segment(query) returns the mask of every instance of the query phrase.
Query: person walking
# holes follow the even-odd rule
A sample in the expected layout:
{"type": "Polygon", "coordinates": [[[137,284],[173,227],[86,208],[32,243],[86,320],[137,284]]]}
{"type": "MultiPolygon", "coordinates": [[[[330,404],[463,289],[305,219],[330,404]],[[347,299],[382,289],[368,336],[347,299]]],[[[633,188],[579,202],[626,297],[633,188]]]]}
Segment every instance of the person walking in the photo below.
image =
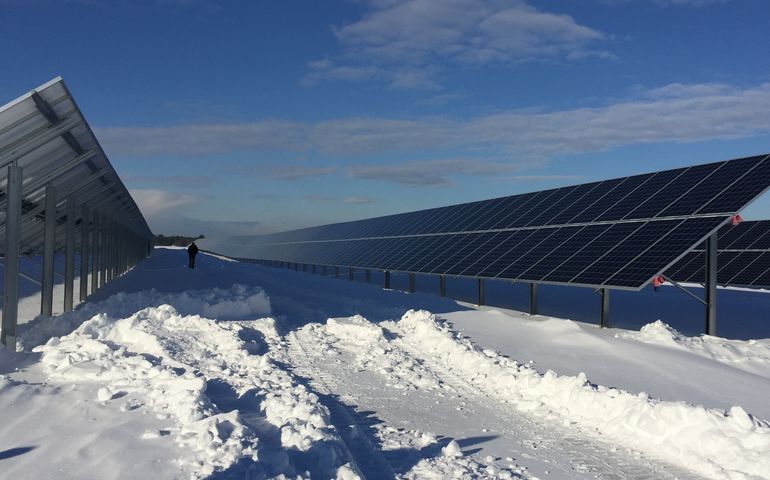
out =
{"type": "Polygon", "coordinates": [[[195,258],[199,250],[196,244],[193,242],[187,249],[189,260],[189,267],[190,269],[194,269],[195,263],[195,258]]]}

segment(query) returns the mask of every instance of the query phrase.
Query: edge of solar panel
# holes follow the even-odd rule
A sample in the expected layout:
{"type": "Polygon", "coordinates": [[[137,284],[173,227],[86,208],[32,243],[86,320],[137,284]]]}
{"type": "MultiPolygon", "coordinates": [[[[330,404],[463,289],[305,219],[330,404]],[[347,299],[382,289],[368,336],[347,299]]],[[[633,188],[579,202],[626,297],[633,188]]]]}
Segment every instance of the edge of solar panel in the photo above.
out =
{"type": "MultiPolygon", "coordinates": [[[[535,216],[522,226],[511,226],[497,230],[451,230],[441,229],[428,233],[408,233],[403,225],[394,233],[384,235],[373,237],[360,235],[356,237],[333,235],[325,238],[324,230],[340,229],[345,233],[355,231],[355,227],[383,223],[401,218],[408,227],[430,216],[431,212],[455,210],[460,211],[471,209],[475,207],[486,208],[496,203],[513,205],[516,212],[538,197],[542,197],[527,213],[560,191],[567,193],[551,204],[547,204],[543,211],[551,210],[568,196],[582,189],[590,192],[605,184],[611,185],[610,189],[583,209],[578,215],[598,203],[625,182],[637,185],[627,194],[621,189],[621,199],[606,206],[606,210],[597,210],[598,216],[590,217],[592,221],[569,223],[578,216],[570,217],[565,224],[553,224],[549,221],[557,218],[575,204],[568,205],[564,211],[554,211],[555,216],[544,218],[540,225],[531,225],[530,229],[538,226],[542,229],[557,229],[574,227],[585,228],[590,225],[598,225],[597,220],[601,219],[610,210],[619,210],[618,204],[625,202],[633,208],[618,220],[603,222],[615,225],[622,223],[639,223],[643,226],[653,222],[669,221],[673,218],[682,220],[675,228],[692,219],[718,219],[720,220],[687,241],[688,248],[677,247],[678,254],[672,257],[664,264],[658,265],[655,271],[647,269],[643,275],[637,274],[639,281],[631,282],[633,286],[616,284],[608,281],[620,274],[620,270],[609,272],[606,280],[601,283],[576,281],[580,274],[566,281],[551,281],[542,279],[527,279],[520,276],[509,279],[536,283],[638,290],[644,287],[654,278],[678,262],[699,244],[729,221],[731,217],[770,188],[770,155],[755,156],[627,177],[505,197],[422,210],[367,219],[312,227],[250,238],[241,236],[240,241],[263,241],[251,247],[280,247],[285,250],[290,247],[311,246],[318,250],[320,245],[331,242],[341,244],[352,241],[369,241],[378,239],[396,241],[405,238],[440,236],[476,235],[498,231],[521,231],[543,215],[542,211],[536,211],[535,216]],[[676,202],[659,204],[656,211],[659,215],[670,210],[685,213],[671,217],[658,217],[626,218],[651,200],[642,196],[643,202],[637,205],[627,197],[659,175],[665,183],[652,193],[660,193],[690,171],[696,172],[690,187],[684,189],[677,199],[682,198],[699,188],[709,194],[704,198],[688,198],[689,204],[675,208],[676,202]],[[728,164],[727,170],[750,166],[730,177],[726,187],[722,182],[705,180],[728,164]],[[764,167],[758,181],[750,186],[754,189],[748,194],[736,186],[751,172],[760,166],[764,167]],[[717,209],[719,199],[735,209],[717,209]],[[527,199],[520,205],[514,205],[516,200],[527,199]],[[697,171],[708,172],[702,177],[697,176],[697,171]],[[732,194],[732,200],[728,195],[734,186],[732,194]]],[[[435,267],[429,271],[422,271],[418,269],[400,268],[408,266],[403,262],[386,268],[367,263],[361,264],[342,262],[332,262],[328,255],[324,258],[312,258],[289,255],[255,255],[236,255],[242,257],[248,257],[349,268],[369,268],[411,273],[457,276],[468,276],[473,278],[500,279],[500,276],[472,275],[454,275],[435,271],[435,267]]],[[[645,250],[624,266],[629,267],[660,241],[656,240],[648,245],[645,250]]],[[[548,255],[544,255],[541,259],[533,263],[525,272],[530,270],[548,255]]],[[[605,257],[600,256],[585,268],[591,267],[605,257]]],[[[475,225],[486,225],[486,220],[479,222],[475,219],[475,225]]],[[[664,236],[671,234],[675,229],[670,229],[664,236]]],[[[754,176],[750,176],[748,181],[755,181],[754,176]]],[[[630,234],[622,240],[631,239],[630,234]]],[[[584,193],[578,200],[589,194],[584,193]]]]}

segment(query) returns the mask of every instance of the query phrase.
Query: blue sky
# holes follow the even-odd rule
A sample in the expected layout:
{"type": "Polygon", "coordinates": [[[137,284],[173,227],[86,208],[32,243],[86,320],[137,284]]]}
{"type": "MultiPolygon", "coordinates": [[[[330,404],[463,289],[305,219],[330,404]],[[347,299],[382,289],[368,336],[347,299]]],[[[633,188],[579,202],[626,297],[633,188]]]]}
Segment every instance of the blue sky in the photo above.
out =
{"type": "MultiPolygon", "coordinates": [[[[252,234],[418,209],[770,152],[770,3],[766,0],[577,0],[565,1],[429,0],[265,1],[186,0],[102,1],[0,0],[0,103],[8,101],[61,74],[117,169],[157,233],[252,234]]],[[[770,199],[764,197],[747,210],[747,218],[770,218],[770,199]]]]}

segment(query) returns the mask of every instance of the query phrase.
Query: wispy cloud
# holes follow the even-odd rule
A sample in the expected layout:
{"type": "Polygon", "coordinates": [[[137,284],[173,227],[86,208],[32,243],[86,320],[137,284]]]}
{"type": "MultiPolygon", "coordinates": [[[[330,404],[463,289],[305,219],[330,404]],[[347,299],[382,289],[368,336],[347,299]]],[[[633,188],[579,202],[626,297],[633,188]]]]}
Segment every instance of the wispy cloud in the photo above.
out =
{"type": "Polygon", "coordinates": [[[268,177],[277,180],[284,180],[291,181],[298,180],[310,177],[315,177],[327,175],[334,173],[337,169],[333,167],[316,167],[294,166],[282,166],[278,167],[268,167],[268,177]]]}
{"type": "Polygon", "coordinates": [[[370,197],[347,197],[343,198],[334,196],[322,195],[314,194],[310,194],[303,197],[306,200],[310,202],[339,202],[348,204],[359,205],[374,203],[376,200],[370,197]]]}
{"type": "Polygon", "coordinates": [[[430,186],[445,185],[452,182],[451,177],[459,175],[490,175],[513,172],[521,168],[521,164],[513,163],[490,163],[484,159],[463,158],[407,162],[406,163],[370,166],[354,166],[348,169],[348,177],[393,182],[413,186],[430,186]]]}
{"type": "MultiPolygon", "coordinates": [[[[653,89],[638,89],[631,98],[599,106],[565,110],[510,111],[460,120],[446,117],[428,117],[405,119],[369,117],[334,119],[315,123],[289,122],[262,122],[245,124],[201,125],[150,128],[119,127],[97,130],[97,135],[109,154],[138,156],[167,155],[204,155],[213,152],[230,152],[242,149],[266,151],[279,150],[294,152],[301,148],[311,161],[317,155],[333,155],[341,161],[358,161],[365,155],[392,156],[450,149],[460,155],[497,161],[501,158],[513,158],[518,162],[560,154],[574,154],[607,150],[621,146],[667,142],[691,142],[748,137],[770,133],[770,82],[752,87],[741,88],[724,84],[673,84],[653,89]]],[[[274,178],[288,179],[333,173],[335,168],[321,165],[317,167],[289,166],[273,170],[274,178]]]]}
{"type": "Polygon", "coordinates": [[[156,189],[131,189],[130,192],[145,217],[152,217],[163,213],[167,213],[197,203],[198,199],[191,195],[184,193],[172,192],[156,189]]]}
{"type": "Polygon", "coordinates": [[[165,176],[161,175],[155,176],[133,175],[128,175],[123,177],[125,183],[132,186],[156,186],[154,185],[173,186],[183,188],[202,188],[213,184],[214,178],[210,176],[186,176],[182,175],[176,176],[165,176]]]}
{"type": "Polygon", "coordinates": [[[308,64],[309,72],[303,81],[307,85],[323,80],[360,80],[378,78],[387,82],[393,88],[436,88],[441,73],[448,65],[475,66],[493,64],[506,64],[533,59],[574,58],[591,56],[591,45],[605,38],[603,33],[578,23],[571,16],[540,11],[523,0],[500,1],[494,0],[371,0],[363,2],[367,11],[359,20],[335,29],[334,33],[341,46],[341,52],[332,59],[328,57],[308,64]]]}

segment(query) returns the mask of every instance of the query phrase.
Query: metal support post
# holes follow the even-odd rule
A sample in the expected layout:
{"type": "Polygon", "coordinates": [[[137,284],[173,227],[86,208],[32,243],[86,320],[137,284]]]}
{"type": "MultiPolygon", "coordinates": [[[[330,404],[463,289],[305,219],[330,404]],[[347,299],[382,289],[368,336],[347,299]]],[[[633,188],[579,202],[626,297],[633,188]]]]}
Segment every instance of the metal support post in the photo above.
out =
{"type": "Polygon", "coordinates": [[[368,269],[366,269],[365,272],[365,281],[366,283],[370,283],[371,279],[371,271],[368,269]]]}
{"type": "Polygon", "coordinates": [[[477,286],[478,298],[477,305],[480,306],[485,305],[485,284],[483,279],[477,279],[477,286]]]}
{"type": "Polygon", "coordinates": [[[23,168],[11,164],[8,168],[5,228],[5,244],[4,261],[5,265],[3,290],[2,323],[0,330],[0,343],[14,351],[16,347],[16,331],[18,312],[18,284],[21,222],[22,184],[23,168]]]}
{"type": "Polygon", "coordinates": [[[323,276],[327,276],[327,266],[325,265],[323,266],[322,267],[322,274],[323,276]]]}
{"type": "Polygon", "coordinates": [[[446,278],[444,275],[440,275],[439,278],[439,291],[440,297],[445,297],[446,295],[446,278]]]}
{"type": "Polygon", "coordinates": [[[531,283],[530,286],[530,315],[538,315],[538,304],[537,300],[539,284],[531,283]]]}
{"type": "Polygon", "coordinates": [[[415,293],[416,290],[415,285],[415,275],[414,273],[410,273],[408,274],[409,286],[409,293],[415,293]]]}
{"type": "Polygon", "coordinates": [[[100,244],[99,261],[99,288],[103,287],[106,283],[107,259],[107,252],[109,248],[109,230],[110,220],[107,216],[103,214],[101,224],[100,244]]]}
{"type": "Polygon", "coordinates": [[[53,308],[54,266],[55,233],[56,227],[56,188],[50,183],[46,186],[45,193],[44,240],[43,255],[42,285],[41,300],[41,315],[48,317],[52,316],[53,308]]]}
{"type": "Polygon", "coordinates": [[[706,308],[705,329],[705,334],[715,336],[717,332],[717,273],[718,267],[717,263],[718,253],[717,233],[713,233],[707,240],[706,249],[706,268],[705,291],[706,308]]]}
{"type": "Polygon", "coordinates": [[[88,205],[83,205],[81,215],[80,255],[80,294],[79,298],[81,302],[86,300],[88,293],[88,282],[89,270],[88,266],[89,262],[89,219],[90,221],[88,205]]]}
{"type": "Polygon", "coordinates": [[[312,274],[316,274],[317,272],[317,267],[314,263],[312,266],[312,274]]]}
{"type": "Polygon", "coordinates": [[[74,263],[75,251],[75,225],[76,207],[74,198],[71,196],[66,199],[66,215],[65,238],[65,269],[64,292],[64,312],[72,311],[74,299],[74,277],[75,267],[74,263]]]}
{"type": "Polygon", "coordinates": [[[603,288],[599,291],[601,299],[600,324],[600,328],[609,328],[609,320],[610,316],[609,305],[610,289],[603,288]]]}
{"type": "Polygon", "coordinates": [[[101,215],[96,210],[93,214],[93,226],[91,234],[92,241],[91,264],[91,292],[95,293],[99,286],[98,280],[99,276],[100,251],[101,245],[100,239],[101,215]]]}
{"type": "Polygon", "coordinates": [[[338,278],[340,277],[340,269],[339,267],[335,267],[335,277],[338,278]]]}
{"type": "Polygon", "coordinates": [[[348,279],[351,281],[355,280],[354,279],[354,270],[353,268],[349,268],[348,271],[348,279]]]}
{"type": "Polygon", "coordinates": [[[385,289],[389,289],[391,288],[391,284],[390,271],[386,270],[384,272],[384,287],[385,289]]]}

